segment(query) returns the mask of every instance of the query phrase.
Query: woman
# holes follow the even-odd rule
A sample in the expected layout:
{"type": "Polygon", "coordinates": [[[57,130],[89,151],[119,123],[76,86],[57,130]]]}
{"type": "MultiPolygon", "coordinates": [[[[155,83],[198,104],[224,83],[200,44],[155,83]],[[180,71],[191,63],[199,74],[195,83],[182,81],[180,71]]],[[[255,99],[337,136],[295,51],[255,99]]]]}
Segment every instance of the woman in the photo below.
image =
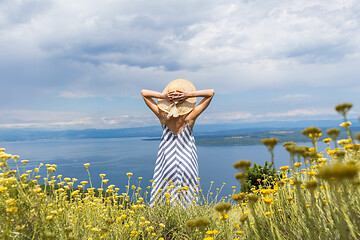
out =
{"type": "Polygon", "coordinates": [[[162,93],[148,90],[142,90],[141,93],[146,104],[154,113],[158,118],[163,128],[163,132],[160,143],[154,172],[153,183],[150,202],[152,206],[157,202],[165,200],[173,203],[177,202],[183,205],[198,201],[198,168],[196,147],[192,130],[197,118],[209,105],[214,95],[213,89],[197,91],[192,83],[184,79],[178,79],[169,83],[162,93]],[[196,97],[204,97],[196,107],[196,101],[196,97]],[[158,104],[152,99],[157,98],[158,104]]]}

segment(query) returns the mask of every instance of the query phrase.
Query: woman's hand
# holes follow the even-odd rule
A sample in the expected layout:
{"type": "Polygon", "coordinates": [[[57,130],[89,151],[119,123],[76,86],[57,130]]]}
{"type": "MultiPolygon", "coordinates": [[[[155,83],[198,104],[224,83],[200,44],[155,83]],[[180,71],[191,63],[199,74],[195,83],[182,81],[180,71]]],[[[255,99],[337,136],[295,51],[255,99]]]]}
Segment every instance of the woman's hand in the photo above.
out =
{"type": "Polygon", "coordinates": [[[169,93],[172,93],[170,94],[170,98],[171,98],[173,102],[178,102],[180,103],[184,101],[191,96],[190,95],[188,92],[187,92],[179,90],[177,90],[169,93]]]}
{"type": "Polygon", "coordinates": [[[163,99],[164,99],[172,103],[173,101],[174,103],[172,96],[174,92],[175,94],[175,91],[171,91],[171,92],[161,94],[163,99]]]}

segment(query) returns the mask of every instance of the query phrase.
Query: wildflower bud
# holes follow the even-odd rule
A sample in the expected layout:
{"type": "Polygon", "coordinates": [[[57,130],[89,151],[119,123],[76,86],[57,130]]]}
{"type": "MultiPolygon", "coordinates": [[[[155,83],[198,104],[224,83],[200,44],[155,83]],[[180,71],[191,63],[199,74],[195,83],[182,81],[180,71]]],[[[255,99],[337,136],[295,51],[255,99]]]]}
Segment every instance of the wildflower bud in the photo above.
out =
{"type": "Polygon", "coordinates": [[[84,166],[86,168],[88,168],[90,165],[90,163],[85,163],[84,166]]]}
{"type": "Polygon", "coordinates": [[[229,211],[231,207],[231,204],[230,203],[220,202],[222,203],[218,203],[215,207],[215,210],[222,213],[226,212],[225,213],[229,211]]]}
{"type": "Polygon", "coordinates": [[[315,151],[305,151],[307,152],[303,152],[301,155],[305,158],[316,158],[317,154],[315,151]]]}
{"type": "Polygon", "coordinates": [[[321,135],[321,131],[322,133],[321,129],[320,129],[316,127],[311,127],[304,129],[302,132],[302,134],[313,139],[319,138],[321,135]]]}
{"type": "Polygon", "coordinates": [[[285,142],[284,141],[283,146],[288,152],[293,153],[292,151],[293,149],[296,145],[296,143],[292,142],[285,142]]]}
{"type": "Polygon", "coordinates": [[[189,227],[193,228],[194,227],[203,228],[207,227],[210,223],[210,222],[207,218],[203,217],[199,218],[197,218],[192,220],[188,220],[186,223],[186,226],[189,227]]]}
{"type": "Polygon", "coordinates": [[[358,175],[359,169],[357,165],[346,163],[336,163],[330,166],[325,166],[319,169],[318,177],[322,179],[329,180],[334,179],[338,180],[349,179],[353,179],[358,175]]]}
{"type": "Polygon", "coordinates": [[[240,221],[242,224],[248,219],[248,215],[246,214],[242,214],[240,217],[240,221]]]}
{"type": "Polygon", "coordinates": [[[344,116],[345,116],[347,112],[351,109],[353,105],[350,103],[340,103],[342,104],[337,104],[339,105],[335,106],[335,109],[336,111],[344,116]]]}
{"type": "Polygon", "coordinates": [[[344,158],[345,154],[345,151],[340,150],[342,151],[337,151],[335,154],[337,158],[341,159],[344,158]]]}
{"type": "Polygon", "coordinates": [[[356,137],[356,138],[360,143],[360,132],[357,132],[356,137]]]}
{"type": "Polygon", "coordinates": [[[233,167],[240,170],[241,169],[246,169],[250,167],[251,165],[251,161],[245,160],[240,160],[232,165],[234,166],[233,167]]]}
{"type": "Polygon", "coordinates": [[[317,188],[318,184],[315,180],[311,180],[305,183],[305,187],[310,190],[313,190],[317,188]]]}
{"type": "Polygon", "coordinates": [[[248,174],[246,173],[240,172],[242,173],[239,173],[235,174],[235,178],[238,179],[243,179],[247,178],[248,174]]]}
{"type": "Polygon", "coordinates": [[[340,133],[340,129],[336,128],[329,128],[331,129],[327,129],[327,133],[335,142],[340,133]]]}
{"type": "Polygon", "coordinates": [[[16,228],[16,231],[21,232],[25,229],[25,225],[20,225],[22,226],[16,226],[15,230],[16,228]]]}
{"type": "Polygon", "coordinates": [[[251,203],[252,202],[255,203],[258,199],[259,197],[257,195],[253,194],[248,194],[247,197],[251,203]]]}
{"type": "Polygon", "coordinates": [[[299,155],[303,155],[305,152],[309,150],[309,148],[305,146],[295,146],[293,150],[295,154],[299,155]]]}
{"type": "Polygon", "coordinates": [[[261,140],[263,144],[271,149],[273,149],[276,144],[278,143],[278,139],[276,138],[266,138],[261,140]]]}
{"type": "Polygon", "coordinates": [[[232,199],[238,202],[244,199],[246,195],[244,194],[246,193],[237,193],[239,194],[234,194],[232,197],[232,199]]]}

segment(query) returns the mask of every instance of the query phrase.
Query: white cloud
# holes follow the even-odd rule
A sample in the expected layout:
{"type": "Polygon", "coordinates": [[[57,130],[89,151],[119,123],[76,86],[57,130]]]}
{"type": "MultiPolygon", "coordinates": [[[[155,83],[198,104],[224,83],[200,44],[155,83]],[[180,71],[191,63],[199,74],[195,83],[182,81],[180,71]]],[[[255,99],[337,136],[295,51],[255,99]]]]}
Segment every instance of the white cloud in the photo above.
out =
{"type": "Polygon", "coordinates": [[[136,126],[143,126],[154,125],[155,118],[151,115],[148,114],[143,116],[133,115],[132,116],[126,115],[121,115],[116,113],[112,113],[107,116],[103,116],[96,114],[91,114],[83,112],[67,112],[45,111],[17,110],[13,110],[9,111],[3,111],[0,121],[0,128],[28,128],[51,129],[75,129],[98,128],[120,128],[136,126]]]}
{"type": "MultiPolygon", "coordinates": [[[[235,111],[231,112],[205,113],[200,117],[198,122],[203,124],[206,123],[231,122],[250,122],[273,121],[295,120],[314,119],[338,119],[342,117],[333,109],[325,108],[298,108],[287,111],[278,111],[274,112],[266,111],[260,114],[249,112],[241,112],[235,111]]],[[[347,114],[352,118],[357,117],[360,112],[351,111],[347,114]]]]}
{"type": "Polygon", "coordinates": [[[61,91],[59,95],[60,97],[67,98],[84,98],[93,97],[96,95],[91,95],[87,93],[77,92],[65,91],[61,91]]]}
{"type": "Polygon", "coordinates": [[[310,99],[311,97],[311,96],[307,94],[296,93],[294,94],[287,94],[283,96],[277,98],[272,101],[278,102],[285,101],[290,101],[298,103],[300,103],[310,99]]]}
{"type": "MultiPolygon", "coordinates": [[[[341,96],[345,91],[357,94],[359,90],[360,60],[360,2],[355,0],[302,0],[206,1],[157,1],[105,0],[101,1],[81,0],[73,1],[6,0],[0,2],[0,70],[2,74],[2,87],[8,91],[2,101],[3,106],[11,105],[22,110],[26,104],[35,101],[34,96],[57,96],[65,102],[79,98],[124,96],[133,97],[143,88],[161,91],[169,81],[178,78],[185,78],[193,81],[197,88],[214,88],[217,93],[227,94],[261,90],[276,90],[289,104],[283,113],[293,111],[291,103],[303,103],[316,95],[323,97],[322,102],[332,102],[349,96],[341,96]]],[[[258,116],[258,113],[243,113],[237,115],[228,114],[222,119],[244,119],[258,116]]],[[[119,120],[110,120],[115,126],[119,120]]],[[[38,103],[34,103],[35,107],[42,109],[38,103]]],[[[95,119],[101,119],[99,112],[95,119]]],[[[302,116],[311,116],[304,112],[302,116]]]]}
{"type": "Polygon", "coordinates": [[[293,110],[292,110],[284,112],[273,112],[265,114],[266,117],[286,117],[305,116],[310,116],[329,115],[336,115],[337,113],[332,109],[295,109],[293,110]]]}

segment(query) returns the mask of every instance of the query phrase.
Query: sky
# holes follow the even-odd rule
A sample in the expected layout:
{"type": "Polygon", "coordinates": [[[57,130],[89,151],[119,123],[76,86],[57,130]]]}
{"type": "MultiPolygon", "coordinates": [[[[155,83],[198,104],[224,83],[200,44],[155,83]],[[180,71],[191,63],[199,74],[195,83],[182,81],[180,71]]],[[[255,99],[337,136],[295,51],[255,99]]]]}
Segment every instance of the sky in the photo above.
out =
{"type": "Polygon", "coordinates": [[[0,128],[27,128],[59,130],[65,129],[118,128],[159,125],[157,118],[145,105],[140,94],[141,89],[149,89],[161,92],[171,80],[182,78],[190,80],[199,89],[215,89],[215,95],[210,106],[197,120],[198,124],[255,122],[268,121],[292,121],[318,119],[342,119],[333,109],[336,104],[349,101],[355,105],[349,115],[354,118],[360,115],[360,1],[352,0],[225,0],[185,0],[181,1],[167,0],[103,0],[99,1],[87,0],[1,0],[0,5],[0,61],[1,111],[0,128]]]}

